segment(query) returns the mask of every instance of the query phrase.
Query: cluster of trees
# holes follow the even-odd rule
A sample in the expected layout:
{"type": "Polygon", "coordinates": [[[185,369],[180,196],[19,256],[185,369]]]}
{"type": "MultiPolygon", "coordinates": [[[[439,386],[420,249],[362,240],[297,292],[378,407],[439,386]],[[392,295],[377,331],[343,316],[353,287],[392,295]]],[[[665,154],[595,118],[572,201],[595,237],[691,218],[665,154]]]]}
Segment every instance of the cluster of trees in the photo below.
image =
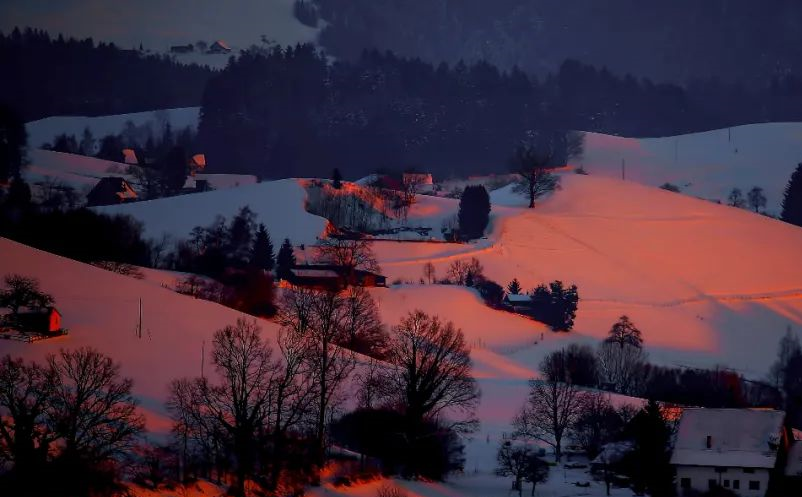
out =
{"type": "Polygon", "coordinates": [[[269,316],[274,315],[272,271],[275,265],[274,246],[265,225],[256,223],[256,216],[248,206],[243,206],[228,224],[221,215],[208,227],[194,227],[189,239],[178,242],[175,254],[171,254],[174,261],[166,263],[179,270],[209,277],[214,281],[207,282],[196,277],[190,277],[179,286],[179,290],[197,297],[207,298],[254,315],[269,316]]]}
{"type": "Polygon", "coordinates": [[[0,34],[0,63],[11,76],[0,80],[0,101],[15,108],[26,122],[54,115],[106,115],[199,105],[206,82],[213,73],[208,67],[181,64],[166,56],[146,55],[140,50],[121,49],[113,44],[95,43],[91,38],[80,40],[60,36],[53,38],[45,31],[27,28],[22,30],[16,28],[9,34],[0,34]],[[56,98],[41,98],[45,94],[56,98]]]}
{"type": "Polygon", "coordinates": [[[28,362],[10,356],[0,357],[0,460],[4,462],[0,475],[0,493],[11,495],[50,495],[54,496],[97,495],[119,490],[116,484],[120,458],[129,454],[144,425],[144,419],[137,411],[137,403],[132,394],[132,380],[120,376],[119,365],[93,348],[80,348],[49,355],[44,363],[28,362]]]}
{"type": "MultiPolygon", "coordinates": [[[[486,62],[437,66],[414,59],[399,58],[392,54],[368,51],[354,61],[330,63],[309,45],[290,48],[250,49],[231,62],[227,68],[210,80],[204,98],[200,135],[212,163],[227,164],[231,172],[253,173],[261,177],[283,177],[291,175],[325,176],[332,166],[349,176],[363,176],[375,170],[376,164],[399,171],[411,164],[428,164],[427,168],[439,174],[489,171],[522,140],[529,137],[563,136],[557,140],[546,139],[555,146],[546,156],[550,162],[563,164],[571,144],[559,130],[582,129],[624,133],[612,127],[599,130],[601,118],[588,124],[577,111],[564,107],[577,101],[568,89],[574,79],[585,81],[585,65],[566,62],[559,76],[540,82],[515,69],[504,73],[486,62]]],[[[652,86],[648,91],[666,102],[666,113],[686,113],[681,89],[678,96],[652,86]]],[[[654,118],[654,106],[637,104],[629,112],[638,113],[649,107],[649,118],[638,124],[640,129],[662,120],[654,118]]],[[[677,126],[665,123],[658,133],[672,134],[664,129],[677,126]]],[[[628,88],[625,95],[638,93],[628,88]]],[[[622,88],[632,84],[618,83],[622,88]]],[[[615,106],[619,113],[624,106],[615,106]]]]}
{"type": "MultiPolygon", "coordinates": [[[[550,326],[553,331],[570,331],[573,327],[579,300],[578,289],[576,284],[566,288],[561,281],[557,280],[548,285],[540,284],[528,294],[532,300],[525,306],[519,306],[518,309],[523,308],[525,313],[534,319],[550,326]]],[[[520,282],[515,278],[506,286],[506,293],[512,295],[520,295],[523,291],[520,282]]]]}
{"type": "MultiPolygon", "coordinates": [[[[639,492],[646,490],[651,495],[673,495],[672,470],[669,461],[670,442],[673,428],[666,418],[658,403],[652,400],[641,409],[626,404],[618,408],[613,406],[608,395],[602,392],[582,389],[570,381],[560,381],[553,378],[571,376],[564,370],[565,363],[546,358],[540,366],[545,379],[530,381],[530,391],[527,399],[513,420],[513,438],[528,441],[535,440],[546,444],[553,448],[556,461],[560,461],[565,440],[574,440],[592,459],[601,453],[604,445],[613,442],[629,442],[630,452],[620,461],[609,461],[609,472],[614,470],[632,477],[633,489],[639,492]]],[[[532,472],[533,468],[524,466],[523,471],[514,471],[508,463],[500,466],[508,468],[506,473],[519,480],[523,477],[534,483],[537,473],[532,472]]],[[[500,464],[511,449],[508,442],[502,442],[498,455],[500,464]]],[[[521,453],[521,448],[512,450],[512,454],[521,453]]],[[[605,474],[609,488],[609,474],[605,474]]]]}
{"type": "Polygon", "coordinates": [[[316,481],[327,458],[332,439],[359,449],[364,454],[382,459],[384,472],[440,478],[454,466],[460,445],[457,433],[475,426],[472,416],[479,394],[471,372],[470,356],[461,331],[419,311],[411,313],[389,332],[382,331],[385,364],[358,365],[356,353],[341,346],[356,336],[377,336],[378,318],[369,311],[356,309],[349,293],[290,288],[284,293],[277,320],[282,327],[275,346],[263,339],[257,323],[244,319],[215,333],[211,355],[215,370],[213,375],[173,380],[168,406],[174,421],[174,436],[188,475],[233,475],[234,482],[230,490],[233,495],[244,495],[246,487],[257,485],[268,491],[297,491],[297,486],[316,481]],[[350,376],[359,384],[359,410],[341,416],[344,388],[350,376]],[[441,466],[430,466],[427,461],[437,461],[440,454],[441,466]]]}
{"type": "Polygon", "coordinates": [[[754,186],[744,195],[743,191],[739,188],[733,188],[730,192],[727,198],[728,205],[739,208],[751,208],[754,212],[759,213],[761,209],[765,208],[767,204],[767,200],[765,196],[763,188],[758,186],[754,186]]]}
{"type": "Polygon", "coordinates": [[[461,469],[463,462],[460,434],[473,432],[479,422],[473,417],[479,398],[479,390],[471,371],[470,353],[462,332],[451,323],[417,310],[408,314],[391,330],[387,366],[371,367],[359,375],[359,409],[343,417],[335,426],[334,433],[339,441],[369,456],[380,459],[385,473],[397,473],[410,477],[420,476],[439,479],[452,470],[461,469]]]}
{"type": "Polygon", "coordinates": [[[32,203],[30,189],[24,181],[18,178],[12,181],[5,198],[0,192],[0,235],[46,251],[84,262],[111,261],[147,266],[152,265],[164,248],[160,244],[143,238],[142,224],[128,216],[99,214],[85,208],[64,211],[45,207],[32,203]]]}
{"type": "MultiPolygon", "coordinates": [[[[607,337],[594,348],[588,345],[573,344],[549,355],[544,362],[544,372],[558,371],[558,376],[548,376],[550,380],[617,392],[622,394],[656,399],[674,404],[716,408],[732,408],[781,405],[782,379],[763,382],[746,380],[740,374],[724,368],[704,369],[658,366],[650,363],[648,354],[644,347],[642,333],[627,316],[622,316],[611,328],[607,337]]],[[[779,372],[785,367],[775,366],[779,372]]],[[[786,346],[793,351],[793,345],[786,346]]]]}

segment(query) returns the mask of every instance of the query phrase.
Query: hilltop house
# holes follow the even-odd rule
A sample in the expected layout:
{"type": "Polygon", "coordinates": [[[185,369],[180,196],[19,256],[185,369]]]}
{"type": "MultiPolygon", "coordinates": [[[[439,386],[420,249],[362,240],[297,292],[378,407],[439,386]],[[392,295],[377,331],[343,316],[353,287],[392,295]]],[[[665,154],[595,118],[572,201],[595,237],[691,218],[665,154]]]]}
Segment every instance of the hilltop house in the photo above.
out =
{"type": "Polygon", "coordinates": [[[721,487],[744,497],[762,497],[766,493],[771,475],[777,463],[778,452],[787,448],[787,438],[784,433],[783,425],[785,412],[766,409],[720,409],[694,408],[684,410],[679,425],[671,461],[676,470],[677,494],[681,496],[694,492],[702,492],[721,487]]]}
{"type": "Polygon", "coordinates": [[[118,177],[103,177],[87,195],[87,206],[95,206],[112,205],[137,200],[137,194],[133,188],[124,178],[118,177]]]}
{"type": "Polygon", "coordinates": [[[227,43],[222,40],[218,40],[208,47],[207,54],[225,54],[231,52],[232,49],[227,45],[227,43]]]}

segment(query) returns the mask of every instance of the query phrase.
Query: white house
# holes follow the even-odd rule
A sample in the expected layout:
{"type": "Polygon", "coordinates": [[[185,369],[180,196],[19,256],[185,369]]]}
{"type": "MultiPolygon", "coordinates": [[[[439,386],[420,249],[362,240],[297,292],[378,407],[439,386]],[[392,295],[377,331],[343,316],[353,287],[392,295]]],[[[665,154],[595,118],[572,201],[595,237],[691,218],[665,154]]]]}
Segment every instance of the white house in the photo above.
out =
{"type": "Polygon", "coordinates": [[[695,408],[684,410],[680,422],[671,461],[676,469],[677,494],[681,496],[692,490],[703,492],[716,487],[728,489],[742,497],[762,497],[766,493],[771,473],[777,462],[777,453],[784,441],[783,430],[784,412],[765,409],[717,409],[695,408]]]}

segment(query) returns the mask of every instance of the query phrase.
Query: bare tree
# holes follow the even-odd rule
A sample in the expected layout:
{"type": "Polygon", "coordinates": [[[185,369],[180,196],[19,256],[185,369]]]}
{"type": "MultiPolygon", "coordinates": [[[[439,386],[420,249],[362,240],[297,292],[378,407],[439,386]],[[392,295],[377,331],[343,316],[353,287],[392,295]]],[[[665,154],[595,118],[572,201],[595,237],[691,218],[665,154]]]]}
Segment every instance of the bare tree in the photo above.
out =
{"type": "Polygon", "coordinates": [[[58,437],[48,424],[48,413],[52,404],[53,380],[52,370],[44,368],[35,363],[25,364],[22,359],[14,359],[10,356],[5,356],[0,361],[0,464],[5,461],[13,464],[16,471],[24,480],[34,475],[35,469],[46,461],[50,444],[58,437]]]}
{"type": "Polygon", "coordinates": [[[617,392],[631,395],[639,393],[643,377],[643,368],[649,357],[642,348],[634,346],[628,343],[621,345],[615,342],[605,341],[600,344],[597,354],[600,374],[603,383],[611,385],[617,392]]]}
{"type": "Polygon", "coordinates": [[[514,187],[515,192],[526,195],[529,200],[529,208],[534,208],[536,199],[558,188],[559,180],[551,171],[557,167],[565,165],[568,159],[581,156],[583,152],[584,142],[584,135],[576,132],[536,132],[517,147],[511,160],[511,171],[519,176],[519,180],[514,187]]]}
{"type": "Polygon", "coordinates": [[[362,270],[374,272],[380,271],[378,263],[370,245],[370,242],[366,240],[350,240],[335,238],[325,238],[321,242],[317,249],[316,259],[320,262],[341,266],[354,270],[362,270]]]}
{"type": "Polygon", "coordinates": [[[171,395],[168,403],[179,430],[200,430],[199,435],[206,435],[231,445],[236,462],[235,472],[236,478],[231,490],[234,495],[244,496],[246,480],[254,473],[258,437],[266,424],[273,383],[280,368],[273,358],[273,349],[262,341],[259,328],[255,322],[240,318],[234,326],[228,326],[215,332],[213,340],[212,358],[220,383],[212,384],[206,377],[193,380],[179,380],[173,383],[171,395]]]}
{"type": "Polygon", "coordinates": [[[381,359],[385,358],[388,337],[379,315],[378,307],[368,291],[364,287],[352,286],[343,291],[346,309],[343,324],[344,330],[344,341],[338,344],[355,352],[381,359]]]}
{"type": "MultiPolygon", "coordinates": [[[[476,428],[474,413],[481,393],[473,376],[469,349],[465,342],[463,333],[450,322],[442,323],[437,316],[432,317],[419,310],[410,313],[392,330],[388,362],[393,366],[385,371],[384,384],[391,403],[402,406],[407,420],[406,434],[408,443],[414,448],[417,444],[425,421],[438,421],[446,411],[452,428],[458,431],[470,431],[476,428]]],[[[412,472],[417,472],[415,461],[410,461],[412,472]]]]}
{"type": "Polygon", "coordinates": [[[532,483],[532,496],[535,495],[536,484],[546,480],[549,472],[549,467],[547,463],[536,456],[531,448],[527,445],[514,445],[511,441],[507,440],[502,443],[497,453],[497,465],[495,473],[500,476],[512,476],[514,480],[512,488],[518,490],[518,495],[522,496],[522,482],[525,480],[532,483]]]}
{"type": "Polygon", "coordinates": [[[427,262],[424,266],[423,271],[424,276],[429,284],[431,284],[436,280],[436,276],[435,267],[431,262],[427,262]]]}
{"type": "Polygon", "coordinates": [[[748,202],[751,208],[757,213],[760,211],[760,208],[766,208],[767,200],[763,192],[763,188],[755,186],[747,193],[748,202]]]}
{"type": "Polygon", "coordinates": [[[553,381],[532,379],[530,383],[530,390],[528,399],[513,421],[516,436],[539,440],[553,447],[556,460],[560,461],[562,454],[562,442],[577,418],[582,401],[582,392],[573,384],[553,381]]]}
{"type": "Polygon", "coordinates": [[[314,404],[314,433],[317,451],[316,458],[320,466],[325,460],[327,421],[333,409],[340,388],[355,366],[355,357],[353,352],[337,345],[347,341],[345,325],[348,319],[348,302],[342,293],[295,287],[284,290],[277,319],[284,329],[305,338],[307,346],[306,363],[316,391],[316,398],[314,404]]]}
{"type": "Polygon", "coordinates": [[[572,437],[587,453],[591,458],[596,456],[604,443],[608,442],[623,425],[621,418],[610,402],[609,394],[595,391],[584,392],[579,409],[579,413],[572,429],[572,437]]]}
{"type": "Polygon", "coordinates": [[[130,450],[136,438],[144,427],[144,417],[138,413],[137,402],[131,393],[133,380],[120,377],[120,366],[110,358],[91,348],[84,347],[71,351],[62,350],[59,354],[48,356],[49,367],[53,370],[55,380],[51,418],[64,445],[64,457],[76,458],[93,463],[98,463],[130,450]]]}
{"type": "Polygon", "coordinates": [[[462,259],[453,261],[449,267],[447,273],[448,280],[454,284],[462,285],[466,285],[469,279],[475,281],[483,279],[483,267],[477,258],[473,257],[469,261],[461,260],[462,259]]]}
{"type": "Polygon", "coordinates": [[[745,207],[746,203],[743,197],[743,191],[739,188],[733,188],[728,196],[728,204],[734,207],[741,208],[745,207]]]}

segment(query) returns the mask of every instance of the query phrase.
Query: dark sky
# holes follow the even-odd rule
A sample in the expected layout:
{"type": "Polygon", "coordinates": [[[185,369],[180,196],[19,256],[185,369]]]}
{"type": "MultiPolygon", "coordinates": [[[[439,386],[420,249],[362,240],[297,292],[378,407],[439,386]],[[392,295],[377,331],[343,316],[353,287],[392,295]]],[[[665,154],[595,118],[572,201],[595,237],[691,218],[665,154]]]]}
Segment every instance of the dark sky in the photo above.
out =
{"type": "Polygon", "coordinates": [[[7,33],[15,26],[27,26],[46,29],[53,34],[59,33],[79,37],[91,36],[97,40],[112,41],[125,48],[138,47],[141,41],[147,48],[162,50],[171,45],[191,43],[198,40],[211,41],[221,39],[237,49],[258,42],[262,34],[282,44],[311,40],[315,31],[298,23],[291,15],[292,0],[0,0],[0,30],[7,33]]]}

